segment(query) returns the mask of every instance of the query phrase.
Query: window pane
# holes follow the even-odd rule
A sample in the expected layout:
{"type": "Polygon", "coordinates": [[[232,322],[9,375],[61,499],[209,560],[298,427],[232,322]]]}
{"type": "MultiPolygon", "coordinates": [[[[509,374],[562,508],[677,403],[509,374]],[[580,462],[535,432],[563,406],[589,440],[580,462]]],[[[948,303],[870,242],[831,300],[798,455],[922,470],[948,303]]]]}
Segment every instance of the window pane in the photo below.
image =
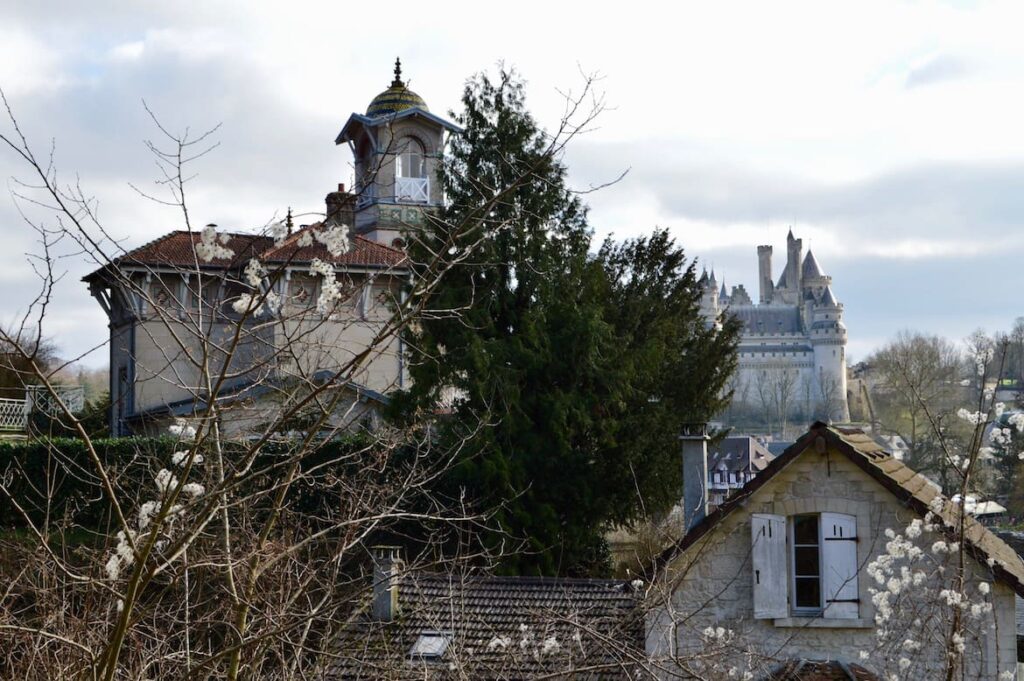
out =
{"type": "Polygon", "coordinates": [[[800,576],[819,576],[819,551],[817,547],[796,547],[794,550],[794,567],[795,575],[800,576]]]}
{"type": "Polygon", "coordinates": [[[817,578],[806,578],[796,577],[795,584],[796,597],[795,599],[797,608],[821,608],[820,580],[817,578]]]}
{"type": "Polygon", "coordinates": [[[818,545],[818,516],[814,515],[805,515],[801,516],[795,516],[793,522],[795,544],[814,545],[818,545]]]}

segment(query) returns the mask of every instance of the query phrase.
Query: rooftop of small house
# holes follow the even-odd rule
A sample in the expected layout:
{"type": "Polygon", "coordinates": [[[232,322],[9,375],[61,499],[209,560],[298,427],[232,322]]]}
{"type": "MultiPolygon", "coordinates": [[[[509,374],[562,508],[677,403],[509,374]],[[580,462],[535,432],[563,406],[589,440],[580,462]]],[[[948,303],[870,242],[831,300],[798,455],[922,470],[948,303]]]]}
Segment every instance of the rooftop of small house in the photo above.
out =
{"type": "Polygon", "coordinates": [[[637,585],[621,580],[461,575],[412,569],[397,576],[397,610],[390,622],[380,620],[372,607],[359,612],[340,639],[336,664],[328,679],[377,679],[404,667],[412,674],[418,669],[432,678],[446,678],[449,663],[473,679],[529,678],[549,670],[565,670],[586,666],[588,679],[617,679],[627,677],[632,661],[630,653],[642,653],[644,646],[644,621],[637,608],[640,595],[637,585]]]}

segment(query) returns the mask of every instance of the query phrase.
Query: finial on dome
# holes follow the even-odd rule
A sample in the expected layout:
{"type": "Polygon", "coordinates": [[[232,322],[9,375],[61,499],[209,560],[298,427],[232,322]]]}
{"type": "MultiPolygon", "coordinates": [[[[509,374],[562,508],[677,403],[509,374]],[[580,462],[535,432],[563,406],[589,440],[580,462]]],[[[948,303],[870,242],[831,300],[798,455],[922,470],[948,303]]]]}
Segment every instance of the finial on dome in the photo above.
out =
{"type": "Polygon", "coordinates": [[[400,58],[396,57],[394,72],[394,79],[390,86],[395,87],[404,87],[404,83],[401,79],[401,65],[400,58]]]}

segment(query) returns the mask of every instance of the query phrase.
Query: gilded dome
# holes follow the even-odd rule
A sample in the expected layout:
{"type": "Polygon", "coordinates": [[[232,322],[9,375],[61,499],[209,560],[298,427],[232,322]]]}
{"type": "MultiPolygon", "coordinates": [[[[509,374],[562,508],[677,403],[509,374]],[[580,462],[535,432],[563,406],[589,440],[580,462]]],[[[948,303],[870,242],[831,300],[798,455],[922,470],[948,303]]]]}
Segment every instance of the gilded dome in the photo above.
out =
{"type": "Polygon", "coordinates": [[[371,102],[366,112],[368,116],[375,117],[394,114],[415,107],[429,111],[425,101],[418,95],[406,87],[401,78],[401,67],[400,60],[396,59],[395,77],[389,88],[376,96],[371,102]]]}

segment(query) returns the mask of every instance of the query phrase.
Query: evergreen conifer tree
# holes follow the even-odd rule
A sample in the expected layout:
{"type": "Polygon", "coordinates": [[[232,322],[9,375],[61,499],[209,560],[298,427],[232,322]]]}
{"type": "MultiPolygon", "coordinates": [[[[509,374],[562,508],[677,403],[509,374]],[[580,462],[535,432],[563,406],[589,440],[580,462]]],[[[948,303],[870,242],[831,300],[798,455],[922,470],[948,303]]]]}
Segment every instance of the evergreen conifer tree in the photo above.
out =
{"type": "Polygon", "coordinates": [[[448,494],[498,509],[492,520],[504,531],[484,538],[491,546],[527,543],[504,558],[504,570],[524,573],[597,574],[609,568],[603,534],[614,523],[632,520],[644,506],[637,496],[656,489],[656,505],[669,505],[673,483],[679,489],[676,407],[714,413],[730,366],[728,335],[705,330],[694,305],[698,295],[692,271],[665,236],[592,254],[586,207],[567,186],[557,140],[544,134],[526,109],[522,83],[514,73],[502,71],[495,82],[483,74],[468,82],[463,98],[464,112],[454,116],[465,132],[453,138],[441,177],[448,201],[444,212],[409,249],[414,262],[443,247],[452,257],[453,265],[431,307],[459,314],[440,314],[409,331],[411,390],[395,401],[398,409],[445,409],[438,422],[438,437],[468,440],[457,466],[444,482],[448,494]],[[658,360],[658,353],[687,352],[686,358],[658,360]],[[676,377],[678,385],[662,372],[679,369],[695,373],[676,377]],[[648,458],[647,445],[666,449],[648,458]],[[647,427],[660,427],[659,435],[638,432],[647,427]],[[655,410],[648,397],[665,396],[655,410]],[[632,311],[619,310],[618,305],[636,305],[632,311]]]}

